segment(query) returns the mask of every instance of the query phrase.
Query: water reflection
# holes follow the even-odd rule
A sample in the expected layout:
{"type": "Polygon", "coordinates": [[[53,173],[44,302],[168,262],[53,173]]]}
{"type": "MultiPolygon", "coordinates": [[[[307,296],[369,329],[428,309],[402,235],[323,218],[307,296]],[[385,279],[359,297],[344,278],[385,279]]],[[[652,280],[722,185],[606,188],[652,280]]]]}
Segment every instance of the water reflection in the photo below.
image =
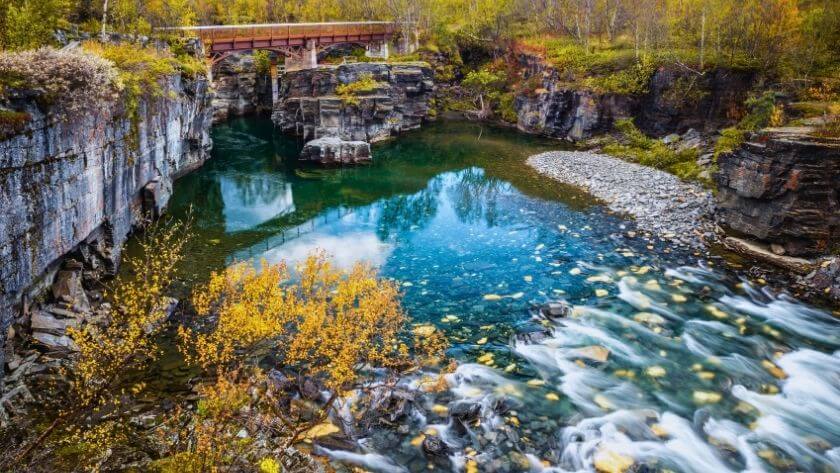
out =
{"type": "Polygon", "coordinates": [[[219,182],[222,198],[223,213],[225,221],[225,228],[227,232],[235,232],[256,227],[272,219],[287,215],[295,211],[292,189],[292,185],[276,174],[264,174],[252,175],[219,176],[219,182]]]}

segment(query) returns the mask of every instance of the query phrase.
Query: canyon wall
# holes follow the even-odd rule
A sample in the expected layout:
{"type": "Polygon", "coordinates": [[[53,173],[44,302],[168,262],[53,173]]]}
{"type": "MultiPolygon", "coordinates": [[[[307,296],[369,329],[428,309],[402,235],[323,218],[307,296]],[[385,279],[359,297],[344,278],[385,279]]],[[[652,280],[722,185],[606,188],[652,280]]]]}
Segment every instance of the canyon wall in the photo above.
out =
{"type": "Polygon", "coordinates": [[[254,57],[249,53],[236,53],[225,58],[214,67],[213,74],[213,84],[214,94],[212,102],[214,123],[224,122],[231,117],[244,116],[263,111],[271,111],[272,100],[271,81],[269,74],[259,72],[255,64],[254,57]]]}
{"type": "Polygon", "coordinates": [[[376,142],[399,132],[418,128],[429,116],[431,99],[434,88],[434,73],[428,64],[421,62],[408,63],[355,63],[336,66],[325,65],[314,69],[289,72],[282,77],[278,102],[274,106],[272,119],[282,131],[299,135],[307,141],[327,137],[336,137],[346,141],[376,142]],[[378,84],[374,89],[357,92],[350,101],[337,95],[338,85],[356,83],[369,74],[378,84]]]}
{"type": "Polygon", "coordinates": [[[754,135],[749,141],[731,153],[722,154],[718,159],[719,171],[716,176],[718,188],[718,213],[721,224],[728,229],[782,248],[785,254],[796,256],[817,256],[838,251],[840,245],[840,140],[814,137],[805,129],[790,128],[786,129],[770,129],[754,135]]]}
{"type": "MultiPolygon", "coordinates": [[[[207,81],[202,76],[192,81],[177,75],[168,78],[160,97],[141,101],[135,120],[127,118],[120,101],[98,104],[92,111],[69,120],[59,120],[24,98],[13,104],[15,109],[26,111],[31,118],[20,133],[0,141],[0,253],[0,345],[4,341],[11,323],[28,323],[16,319],[26,308],[37,288],[50,284],[61,258],[72,252],[95,253],[113,269],[119,260],[120,248],[134,227],[148,214],[155,216],[162,212],[171,194],[173,180],[203,164],[212,145],[209,134],[212,115],[207,81]]],[[[0,349],[0,367],[5,350],[0,349]]]]}
{"type": "Polygon", "coordinates": [[[648,134],[662,136],[671,133],[682,133],[691,128],[711,133],[735,123],[745,112],[743,104],[756,80],[755,73],[722,69],[711,70],[702,75],[676,66],[660,67],[653,74],[645,94],[635,95],[596,92],[564,79],[558,70],[544,63],[542,59],[528,54],[519,54],[518,61],[523,71],[523,82],[536,82],[540,86],[517,94],[514,105],[517,116],[517,128],[524,132],[577,141],[612,131],[614,121],[621,118],[634,118],[637,126],[648,134]]]}

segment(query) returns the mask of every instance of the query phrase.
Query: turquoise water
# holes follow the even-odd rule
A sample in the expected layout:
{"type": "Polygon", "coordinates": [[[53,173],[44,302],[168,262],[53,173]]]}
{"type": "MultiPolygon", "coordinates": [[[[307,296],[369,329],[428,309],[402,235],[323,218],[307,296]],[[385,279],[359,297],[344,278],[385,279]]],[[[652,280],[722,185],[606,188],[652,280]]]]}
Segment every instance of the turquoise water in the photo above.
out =
{"type": "MultiPolygon", "coordinates": [[[[457,471],[477,467],[479,471],[592,471],[597,461],[631,461],[652,471],[832,471],[840,469],[840,325],[836,315],[760,289],[724,267],[726,262],[650,237],[585,194],[541,177],[523,163],[527,156],[558,147],[559,143],[469,123],[443,122],[374,147],[375,163],[367,167],[323,170],[294,165],[299,143],[276,134],[267,120],[247,118],[216,127],[214,157],[203,169],[177,182],[170,210],[179,217],[191,210],[197,234],[186,265],[189,286],[201,281],[208,272],[240,260],[299,261],[315,249],[326,250],[341,267],[363,260],[378,266],[382,276],[398,280],[404,293],[403,304],[413,323],[432,323],[446,331],[459,366],[448,378],[449,389],[418,397],[398,427],[373,429],[352,451],[320,450],[341,465],[355,464],[374,471],[457,471]],[[435,460],[425,456],[418,444],[425,435],[438,435],[448,444],[449,453],[435,460]],[[540,305],[561,300],[573,308],[569,317],[552,320],[539,314],[540,305]],[[479,417],[459,426],[447,412],[464,403],[477,406],[479,417]]],[[[404,381],[416,388],[423,374],[404,381]]]]}

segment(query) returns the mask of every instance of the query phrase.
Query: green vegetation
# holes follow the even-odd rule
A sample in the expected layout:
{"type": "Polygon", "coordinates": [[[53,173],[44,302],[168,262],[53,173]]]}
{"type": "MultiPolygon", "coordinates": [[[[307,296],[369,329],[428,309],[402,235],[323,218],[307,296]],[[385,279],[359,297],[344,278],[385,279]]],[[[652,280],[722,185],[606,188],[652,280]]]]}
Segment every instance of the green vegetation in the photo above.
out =
{"type": "Polygon", "coordinates": [[[745,103],[749,111],[736,126],[722,130],[715,146],[714,157],[715,161],[722,154],[732,152],[746,140],[748,134],[768,126],[780,126],[783,121],[783,110],[777,103],[778,97],[775,92],[769,91],[759,96],[750,98],[745,103]]]}
{"type": "Polygon", "coordinates": [[[360,101],[359,96],[370,93],[386,85],[375,80],[372,74],[367,73],[361,75],[358,80],[350,83],[337,85],[336,93],[345,105],[359,105],[360,101]]]}
{"type": "Polygon", "coordinates": [[[253,52],[253,56],[256,72],[263,75],[268,74],[270,71],[271,64],[270,53],[265,50],[258,50],[253,52]]]}
{"type": "Polygon", "coordinates": [[[672,173],[685,180],[697,180],[702,169],[696,163],[698,156],[697,151],[693,149],[678,151],[671,149],[660,140],[649,138],[636,127],[631,118],[616,121],[616,127],[622,135],[623,142],[613,142],[604,147],[604,152],[644,165],[664,170],[672,173]]]}

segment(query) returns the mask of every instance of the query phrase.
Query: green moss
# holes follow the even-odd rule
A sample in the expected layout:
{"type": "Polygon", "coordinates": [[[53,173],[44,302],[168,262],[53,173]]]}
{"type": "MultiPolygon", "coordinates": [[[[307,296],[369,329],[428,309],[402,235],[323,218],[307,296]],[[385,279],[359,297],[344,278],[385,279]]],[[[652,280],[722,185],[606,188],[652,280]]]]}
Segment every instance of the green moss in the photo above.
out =
{"type": "Polygon", "coordinates": [[[746,139],[747,132],[736,127],[730,127],[732,128],[727,128],[721,131],[720,136],[715,145],[714,156],[715,162],[721,154],[730,153],[740,146],[746,139]]]}
{"type": "Polygon", "coordinates": [[[376,81],[371,73],[361,74],[359,79],[353,82],[346,84],[340,84],[336,89],[336,93],[345,105],[359,105],[359,96],[372,92],[385,86],[383,83],[376,81]]]}

